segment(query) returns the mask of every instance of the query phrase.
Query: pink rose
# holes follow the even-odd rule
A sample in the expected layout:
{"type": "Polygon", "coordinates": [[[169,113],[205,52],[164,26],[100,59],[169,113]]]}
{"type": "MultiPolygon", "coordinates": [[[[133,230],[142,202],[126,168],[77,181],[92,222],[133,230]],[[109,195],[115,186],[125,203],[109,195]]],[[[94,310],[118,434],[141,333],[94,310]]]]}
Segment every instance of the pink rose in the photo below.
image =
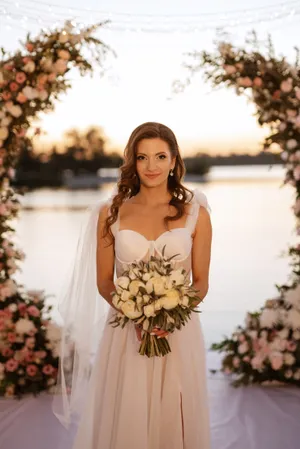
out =
{"type": "Polygon", "coordinates": [[[50,82],[54,82],[56,80],[57,76],[57,74],[55,73],[50,73],[48,76],[48,81],[50,82]]]}
{"type": "Polygon", "coordinates": [[[259,77],[255,77],[253,81],[253,86],[257,87],[261,87],[263,83],[262,79],[259,77]]]}
{"type": "Polygon", "coordinates": [[[37,358],[41,358],[41,359],[46,357],[47,353],[46,351],[40,350],[41,351],[37,351],[36,350],[35,355],[37,358]]]}
{"type": "Polygon", "coordinates": [[[270,358],[272,369],[277,371],[278,370],[282,367],[283,363],[283,357],[282,353],[278,353],[274,354],[275,353],[271,354],[270,358]]]}
{"type": "Polygon", "coordinates": [[[32,52],[34,48],[34,45],[33,44],[28,42],[27,44],[26,42],[26,49],[30,52],[32,52]]]}
{"type": "Polygon", "coordinates": [[[35,344],[35,339],[33,337],[29,337],[26,339],[26,343],[25,343],[27,348],[32,349],[34,348],[35,344]]]}
{"type": "Polygon", "coordinates": [[[291,92],[292,88],[293,88],[292,79],[288,79],[290,80],[285,80],[281,82],[280,88],[282,92],[287,93],[291,92]]]}
{"type": "Polygon", "coordinates": [[[1,92],[3,93],[1,94],[4,101],[10,100],[11,97],[11,93],[7,91],[3,91],[5,92],[1,92]]]}
{"type": "Polygon", "coordinates": [[[227,74],[230,75],[236,73],[237,70],[235,66],[231,65],[224,65],[224,69],[227,74]]]}
{"type": "Polygon", "coordinates": [[[27,78],[24,72],[18,72],[16,75],[16,82],[20,84],[24,83],[27,78]]]}
{"type": "Polygon", "coordinates": [[[297,345],[296,342],[292,341],[287,341],[286,345],[286,349],[289,351],[293,352],[297,349],[297,345]]]}
{"type": "Polygon", "coordinates": [[[18,90],[19,88],[18,84],[15,82],[11,82],[9,85],[11,91],[13,92],[18,90]]]}
{"type": "Polygon", "coordinates": [[[25,356],[24,358],[26,362],[30,362],[29,363],[34,361],[35,357],[34,358],[34,353],[31,351],[27,351],[26,353],[25,351],[25,356]]]}
{"type": "Polygon", "coordinates": [[[9,332],[7,335],[7,338],[10,343],[14,343],[16,340],[16,336],[13,332],[9,332]]]}
{"type": "Polygon", "coordinates": [[[20,303],[19,305],[18,303],[18,308],[19,312],[22,316],[25,315],[27,308],[26,304],[24,303],[20,303]]]}
{"type": "Polygon", "coordinates": [[[252,368],[256,370],[260,370],[261,369],[263,364],[263,360],[264,360],[262,356],[258,355],[256,356],[251,360],[251,364],[252,368]]]}
{"type": "Polygon", "coordinates": [[[29,376],[35,376],[38,370],[36,365],[31,364],[26,367],[26,371],[29,376]]]}
{"type": "Polygon", "coordinates": [[[38,317],[40,316],[40,312],[38,308],[36,306],[32,305],[27,308],[27,310],[28,314],[34,317],[38,317]]]}
{"type": "Polygon", "coordinates": [[[238,338],[238,339],[240,342],[244,342],[245,340],[245,335],[244,334],[240,334],[238,338]]]}
{"type": "Polygon", "coordinates": [[[8,360],[5,364],[5,367],[8,372],[12,372],[16,371],[16,368],[17,370],[19,364],[17,363],[19,362],[14,359],[12,359],[8,360]]]}
{"type": "Polygon", "coordinates": [[[237,83],[239,86],[246,87],[251,87],[252,85],[252,79],[251,81],[250,77],[240,77],[237,79],[237,83]]]}
{"type": "Polygon", "coordinates": [[[43,367],[42,371],[45,375],[49,375],[50,376],[55,372],[55,368],[52,365],[48,364],[43,367]]]}
{"type": "Polygon", "coordinates": [[[29,62],[33,60],[29,57],[24,57],[22,60],[24,64],[28,63],[29,62]]]}
{"type": "Polygon", "coordinates": [[[244,356],[243,359],[244,362],[249,363],[250,361],[250,357],[248,356],[244,356]]]}
{"type": "Polygon", "coordinates": [[[3,348],[1,352],[4,358],[5,357],[12,357],[13,353],[12,349],[8,348],[3,348]]]}
{"type": "Polygon", "coordinates": [[[248,352],[249,348],[249,346],[247,342],[246,341],[242,343],[238,346],[238,353],[240,354],[244,354],[244,353],[248,352]]]}
{"type": "Polygon", "coordinates": [[[22,104],[26,102],[29,99],[21,92],[19,92],[16,98],[17,101],[22,104]]]}

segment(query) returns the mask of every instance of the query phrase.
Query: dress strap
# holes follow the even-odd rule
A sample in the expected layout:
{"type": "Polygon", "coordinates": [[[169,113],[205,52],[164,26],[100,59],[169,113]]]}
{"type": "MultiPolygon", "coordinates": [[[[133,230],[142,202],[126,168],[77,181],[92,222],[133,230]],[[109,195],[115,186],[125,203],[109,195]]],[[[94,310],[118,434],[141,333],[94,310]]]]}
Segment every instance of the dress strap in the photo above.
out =
{"type": "Polygon", "coordinates": [[[187,218],[185,227],[190,231],[191,235],[193,234],[195,229],[200,209],[200,205],[201,206],[205,207],[208,211],[210,214],[211,210],[211,209],[208,203],[206,195],[201,191],[198,189],[194,189],[193,192],[194,196],[191,200],[191,205],[188,217],[187,218]]]}

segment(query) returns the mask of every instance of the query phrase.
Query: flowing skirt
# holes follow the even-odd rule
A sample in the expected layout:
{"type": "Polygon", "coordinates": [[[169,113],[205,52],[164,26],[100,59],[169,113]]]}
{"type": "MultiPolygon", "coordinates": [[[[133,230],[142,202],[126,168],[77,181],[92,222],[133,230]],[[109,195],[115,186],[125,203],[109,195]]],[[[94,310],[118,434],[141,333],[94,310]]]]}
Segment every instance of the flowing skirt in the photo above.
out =
{"type": "Polygon", "coordinates": [[[210,449],[209,414],[206,381],[205,350],[199,317],[195,312],[190,320],[181,331],[176,331],[168,337],[172,352],[165,356],[149,358],[138,354],[139,343],[132,323],[128,323],[124,329],[111,327],[108,323],[115,311],[111,308],[98,351],[88,389],[86,403],[75,440],[74,449],[210,449]]]}

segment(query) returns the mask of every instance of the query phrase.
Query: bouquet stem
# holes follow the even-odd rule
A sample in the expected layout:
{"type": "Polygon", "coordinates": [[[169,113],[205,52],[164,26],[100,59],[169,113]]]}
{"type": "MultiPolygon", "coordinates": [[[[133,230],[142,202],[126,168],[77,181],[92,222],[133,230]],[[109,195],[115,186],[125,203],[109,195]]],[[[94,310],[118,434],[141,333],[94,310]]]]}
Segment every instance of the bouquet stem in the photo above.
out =
{"type": "Polygon", "coordinates": [[[165,337],[158,339],[156,335],[150,335],[150,333],[149,332],[145,332],[142,338],[141,344],[139,350],[139,354],[141,355],[145,355],[150,358],[150,357],[157,356],[163,356],[171,352],[171,349],[168,341],[165,337]]]}

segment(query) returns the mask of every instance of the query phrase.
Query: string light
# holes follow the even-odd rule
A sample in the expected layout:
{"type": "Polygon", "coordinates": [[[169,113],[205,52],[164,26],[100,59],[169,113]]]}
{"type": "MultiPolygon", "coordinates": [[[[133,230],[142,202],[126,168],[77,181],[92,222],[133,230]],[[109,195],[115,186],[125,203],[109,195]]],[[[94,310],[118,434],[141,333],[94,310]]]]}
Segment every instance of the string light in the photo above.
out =
{"type": "Polygon", "coordinates": [[[18,22],[30,24],[42,25],[50,27],[68,19],[78,22],[77,26],[83,26],[90,22],[102,21],[109,18],[111,22],[108,26],[109,31],[144,33],[195,33],[212,30],[253,25],[260,25],[300,15],[300,0],[292,0],[274,5],[262,6],[257,8],[239,9],[230,11],[214,12],[209,12],[201,14],[169,15],[136,14],[107,12],[89,8],[82,8],[42,2],[38,0],[25,0],[22,5],[18,2],[11,3],[10,0],[0,0],[0,17],[4,17],[6,22],[10,21],[10,25],[14,25],[18,22]],[[88,13],[89,17],[83,15],[88,13]]]}

